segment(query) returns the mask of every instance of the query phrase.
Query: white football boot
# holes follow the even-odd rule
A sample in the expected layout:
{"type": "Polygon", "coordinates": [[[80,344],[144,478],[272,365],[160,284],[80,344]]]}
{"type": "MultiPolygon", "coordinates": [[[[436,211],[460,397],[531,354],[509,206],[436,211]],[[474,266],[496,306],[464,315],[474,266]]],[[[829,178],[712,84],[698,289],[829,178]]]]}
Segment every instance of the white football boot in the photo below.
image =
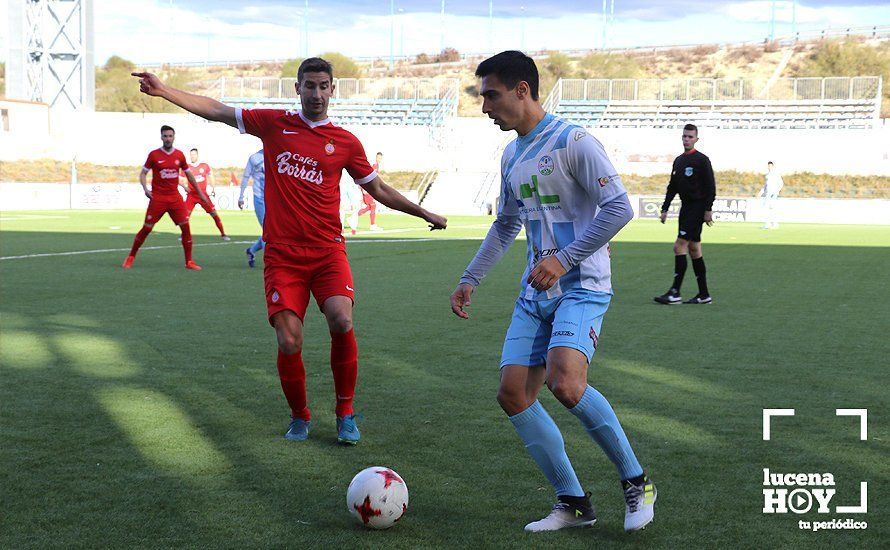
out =
{"type": "Polygon", "coordinates": [[[527,524],[524,529],[527,532],[532,532],[553,531],[568,528],[593,526],[597,519],[593,507],[588,504],[579,506],[560,501],[553,508],[550,514],[546,517],[540,520],[527,524]]]}
{"type": "Polygon", "coordinates": [[[623,481],[622,485],[624,492],[626,504],[626,511],[624,527],[626,532],[630,532],[640,530],[653,521],[654,517],[654,506],[657,495],[655,484],[645,475],[641,485],[635,485],[629,481],[623,481]]]}

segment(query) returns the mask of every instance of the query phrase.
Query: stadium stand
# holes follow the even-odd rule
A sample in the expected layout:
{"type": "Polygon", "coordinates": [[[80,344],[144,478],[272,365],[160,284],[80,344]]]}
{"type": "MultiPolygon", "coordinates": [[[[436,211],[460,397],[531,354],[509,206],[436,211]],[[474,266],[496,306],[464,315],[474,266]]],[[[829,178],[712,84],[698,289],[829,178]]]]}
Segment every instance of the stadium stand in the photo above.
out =
{"type": "MultiPolygon", "coordinates": [[[[458,79],[335,79],[335,94],[331,101],[329,112],[332,119],[343,125],[396,125],[440,127],[446,123],[447,119],[456,115],[458,100],[458,79]]],[[[246,77],[242,78],[221,78],[219,84],[219,97],[222,102],[235,106],[252,107],[290,108],[299,102],[294,88],[295,78],[246,77]]]]}
{"type": "Polygon", "coordinates": [[[559,79],[545,102],[545,109],[586,127],[613,128],[678,128],[690,122],[703,127],[734,129],[751,129],[872,128],[880,125],[881,77],[834,77],[830,78],[796,78],[776,79],[763,83],[742,79],[693,79],[601,80],[559,79]]]}

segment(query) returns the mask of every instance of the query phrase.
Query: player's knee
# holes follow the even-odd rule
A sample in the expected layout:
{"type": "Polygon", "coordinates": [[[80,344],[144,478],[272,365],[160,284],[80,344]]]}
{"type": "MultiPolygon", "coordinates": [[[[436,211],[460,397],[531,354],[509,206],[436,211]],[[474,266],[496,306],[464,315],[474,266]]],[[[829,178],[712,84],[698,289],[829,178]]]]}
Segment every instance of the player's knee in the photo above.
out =
{"type": "Polygon", "coordinates": [[[282,333],[277,334],[279,350],[286,355],[292,355],[301,352],[303,343],[302,334],[282,333]]]}
{"type": "Polygon", "coordinates": [[[677,241],[679,242],[675,242],[673,249],[675,255],[685,255],[687,252],[689,247],[685,242],[681,242],[677,241]]]}
{"type": "Polygon", "coordinates": [[[499,388],[497,395],[497,400],[504,412],[511,416],[518,414],[528,407],[527,399],[524,391],[520,391],[507,387],[503,386],[499,388]]]}
{"type": "Polygon", "coordinates": [[[153,228],[154,224],[146,223],[145,222],[144,227],[145,229],[150,230],[153,228]]]}
{"type": "Polygon", "coordinates": [[[353,322],[351,316],[346,314],[333,315],[328,319],[328,323],[330,332],[344,334],[352,330],[353,328],[353,322]]]}
{"type": "Polygon", "coordinates": [[[580,400],[583,394],[586,384],[582,385],[567,377],[555,376],[549,376],[546,383],[553,396],[565,406],[570,408],[575,406],[580,400]]]}

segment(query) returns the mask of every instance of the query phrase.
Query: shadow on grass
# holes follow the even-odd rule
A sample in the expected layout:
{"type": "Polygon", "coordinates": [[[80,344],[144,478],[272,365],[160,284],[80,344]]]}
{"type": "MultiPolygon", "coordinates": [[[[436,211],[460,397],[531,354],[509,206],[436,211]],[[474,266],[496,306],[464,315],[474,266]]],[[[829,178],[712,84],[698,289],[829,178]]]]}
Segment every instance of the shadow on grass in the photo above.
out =
{"type": "MultiPolygon", "coordinates": [[[[179,269],[181,252],[174,236],[169,248],[141,253],[134,271],[122,272],[116,253],[0,261],[2,392],[2,479],[5,492],[3,546],[88,545],[329,546],[333,544],[414,546],[527,546],[520,526],[546,512],[553,496],[495,403],[500,350],[517,290],[524,252],[516,245],[475,294],[469,323],[451,315],[447,297],[478,243],[460,242],[360,245],[349,248],[358,290],[356,324],[362,362],[357,406],[365,415],[362,444],[353,449],[334,446],[333,397],[326,326],[313,304],[307,314],[305,359],[314,418],[312,440],[300,446],[282,440],[288,413],[276,381],[274,337],[266,321],[260,270],[243,267],[240,247],[227,245],[199,248],[205,271],[191,274],[179,269]],[[369,533],[353,528],[343,508],[346,485],[354,472],[377,463],[400,471],[412,490],[410,516],[391,533],[369,533]]],[[[879,461],[885,445],[862,450],[855,444],[832,444],[834,407],[886,408],[879,365],[888,352],[880,319],[890,300],[880,268],[887,265],[887,249],[732,245],[709,245],[705,251],[714,305],[655,308],[650,302],[669,282],[672,260],[669,245],[618,243],[613,246],[614,297],[588,379],[611,400],[642,460],[660,486],[657,524],[631,541],[669,548],[708,537],[717,544],[776,541],[794,544],[806,540],[786,523],[762,520],[759,484],[760,468],[832,468],[849,476],[887,476],[879,461]],[[760,439],[761,408],[794,407],[830,416],[815,422],[812,435],[770,445],[760,439]]],[[[542,400],[563,429],[569,452],[585,486],[592,485],[601,520],[594,530],[558,534],[545,540],[573,544],[626,544],[621,528],[623,505],[613,469],[576,422],[545,391],[542,400]]],[[[128,247],[131,235],[6,233],[18,249],[65,250],[128,247]]],[[[838,541],[877,541],[878,528],[860,534],[840,533],[838,541]]],[[[885,422],[872,433],[887,435],[885,422]]],[[[690,270],[684,291],[695,284],[690,270]]]]}

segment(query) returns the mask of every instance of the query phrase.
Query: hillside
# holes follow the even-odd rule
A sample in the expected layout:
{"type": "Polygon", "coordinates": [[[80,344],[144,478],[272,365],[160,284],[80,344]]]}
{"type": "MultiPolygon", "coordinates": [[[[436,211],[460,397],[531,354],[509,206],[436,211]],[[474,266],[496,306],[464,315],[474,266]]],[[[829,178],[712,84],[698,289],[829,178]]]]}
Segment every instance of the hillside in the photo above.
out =
{"type": "MultiPolygon", "coordinates": [[[[590,53],[583,56],[571,56],[557,52],[545,52],[535,55],[541,74],[541,97],[545,98],[558,78],[734,78],[767,79],[777,70],[786,55],[790,53],[790,58],[779,75],[783,77],[883,75],[885,83],[882,117],[890,117],[890,65],[890,40],[849,39],[845,41],[817,41],[801,42],[792,47],[780,48],[775,44],[732,46],[703,45],[691,48],[679,48],[664,50],[639,50],[617,54],[590,53]]],[[[458,112],[462,116],[480,116],[480,102],[474,70],[480,59],[459,60],[458,53],[448,49],[441,57],[441,63],[423,54],[412,60],[399,62],[391,72],[384,62],[357,64],[357,72],[351,65],[348,72],[367,77],[436,77],[459,78],[461,93],[458,112]]],[[[162,71],[165,75],[197,93],[217,95],[220,77],[292,76],[295,63],[255,63],[218,67],[194,67],[162,71]]],[[[111,77],[108,73],[122,73],[133,65],[121,66],[121,58],[111,58],[108,68],[97,68],[97,108],[101,110],[140,110],[146,105],[127,105],[112,99],[121,94],[120,89],[107,89],[122,84],[122,79],[111,77]]],[[[153,104],[149,110],[166,108],[153,104]]]]}

